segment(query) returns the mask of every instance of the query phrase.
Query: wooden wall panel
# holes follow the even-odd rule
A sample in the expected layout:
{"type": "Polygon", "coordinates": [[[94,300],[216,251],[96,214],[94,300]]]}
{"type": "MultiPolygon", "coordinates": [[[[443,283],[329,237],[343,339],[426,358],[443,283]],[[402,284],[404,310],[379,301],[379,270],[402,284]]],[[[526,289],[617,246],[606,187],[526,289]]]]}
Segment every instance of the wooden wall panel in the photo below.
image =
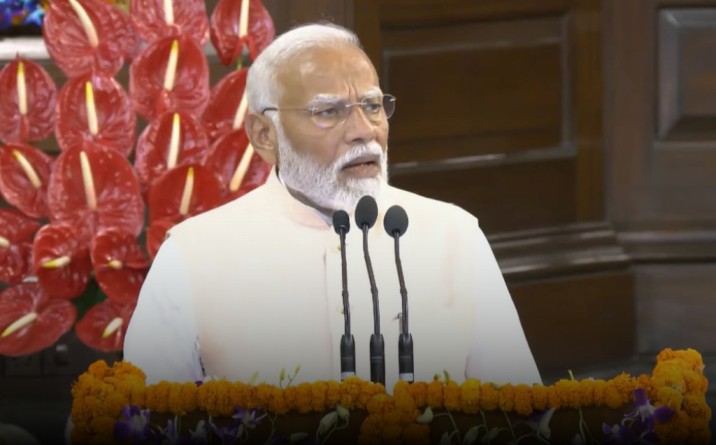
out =
{"type": "Polygon", "coordinates": [[[385,89],[398,97],[398,111],[391,122],[391,161],[396,162],[431,160],[479,154],[504,153],[540,148],[560,147],[563,137],[564,106],[563,42],[563,21],[561,17],[546,17],[541,19],[481,22],[445,27],[427,27],[384,31],[383,38],[382,83],[385,89]]]}
{"type": "Polygon", "coordinates": [[[638,351],[643,354],[652,355],[665,347],[676,348],[694,348],[706,355],[716,355],[716,344],[713,339],[716,332],[713,321],[716,317],[715,293],[716,285],[716,264],[669,264],[647,265],[638,268],[635,275],[635,287],[639,296],[637,301],[638,351]]]}
{"type": "Polygon", "coordinates": [[[635,315],[632,297],[632,278],[629,272],[618,272],[609,274],[569,277],[547,281],[540,281],[510,286],[510,290],[521,318],[524,329],[543,378],[548,382],[557,376],[565,378],[568,370],[625,360],[631,357],[634,351],[635,315]]]}
{"type": "Polygon", "coordinates": [[[481,226],[486,233],[500,233],[567,224],[575,220],[575,207],[568,205],[574,202],[574,161],[570,159],[558,159],[549,161],[505,165],[495,168],[476,165],[462,164],[447,168],[405,173],[395,172],[390,182],[399,187],[459,205],[478,217],[481,226]],[[539,187],[524,187],[524,179],[527,175],[539,187]]]}
{"type": "Polygon", "coordinates": [[[659,11],[658,72],[659,107],[658,124],[658,138],[669,140],[713,140],[716,136],[716,60],[712,56],[716,43],[716,8],[667,8],[659,11]]]}

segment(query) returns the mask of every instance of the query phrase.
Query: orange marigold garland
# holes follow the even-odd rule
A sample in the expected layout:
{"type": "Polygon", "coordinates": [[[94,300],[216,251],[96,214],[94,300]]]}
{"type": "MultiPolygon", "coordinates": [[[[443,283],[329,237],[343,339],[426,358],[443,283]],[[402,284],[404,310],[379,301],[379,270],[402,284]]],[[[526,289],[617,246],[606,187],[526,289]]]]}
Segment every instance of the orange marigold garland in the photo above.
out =
{"type": "MultiPolygon", "coordinates": [[[[283,387],[264,384],[254,385],[213,379],[202,384],[164,382],[147,386],[141,370],[126,362],[119,362],[110,367],[103,361],[94,362],[72,387],[73,402],[71,414],[74,424],[72,439],[75,444],[114,442],[113,429],[116,422],[134,406],[134,414],[143,409],[172,416],[184,416],[197,410],[211,416],[236,417],[237,407],[270,413],[275,422],[292,413],[326,413],[319,424],[322,439],[348,424],[351,410],[367,413],[361,425],[358,444],[385,443],[430,444],[432,417],[461,413],[476,416],[477,423],[484,426],[482,433],[496,434],[509,428],[488,427],[483,413],[502,411],[515,419],[526,420],[512,424],[532,425],[537,433],[540,421],[526,421],[541,412],[542,423],[562,408],[608,407],[626,412],[625,405],[634,404],[635,409],[627,420],[658,411],[670,411],[673,417],[666,423],[655,422],[652,427],[663,443],[709,443],[711,436],[708,426],[712,413],[704,398],[708,382],[704,376],[701,356],[693,350],[674,351],[667,349],[660,353],[652,375],[631,376],[622,374],[610,380],[561,380],[553,385],[509,385],[497,386],[470,378],[460,385],[447,377],[429,382],[397,383],[391,396],[381,385],[350,378],[340,383],[333,381],[309,383],[283,387]]],[[[605,434],[621,427],[604,425],[605,434]]],[[[477,429],[473,427],[471,431],[456,431],[460,434],[473,434],[477,429]]]]}

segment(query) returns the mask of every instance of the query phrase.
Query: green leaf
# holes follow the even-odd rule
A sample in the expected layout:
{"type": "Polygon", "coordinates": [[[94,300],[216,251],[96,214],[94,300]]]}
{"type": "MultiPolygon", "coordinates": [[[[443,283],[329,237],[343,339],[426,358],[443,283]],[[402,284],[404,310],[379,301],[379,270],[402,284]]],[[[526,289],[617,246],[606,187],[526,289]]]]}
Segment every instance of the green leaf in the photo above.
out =
{"type": "Polygon", "coordinates": [[[75,306],[77,310],[77,320],[80,320],[88,310],[97,304],[107,300],[106,296],[97,283],[95,279],[90,279],[84,292],[78,297],[72,300],[72,302],[75,306]]]}
{"type": "Polygon", "coordinates": [[[299,433],[294,433],[289,436],[289,442],[293,443],[301,441],[308,437],[308,434],[304,432],[297,432],[299,433]]]}
{"type": "Polygon", "coordinates": [[[434,416],[431,407],[428,406],[424,411],[416,420],[417,422],[421,424],[425,424],[430,423],[433,419],[434,416]]]}
{"type": "Polygon", "coordinates": [[[335,410],[325,415],[320,421],[317,433],[318,437],[322,435],[329,431],[331,427],[333,427],[336,423],[338,418],[338,414],[335,410]]]}
{"type": "Polygon", "coordinates": [[[336,413],[337,411],[339,417],[343,420],[349,420],[350,416],[350,411],[338,403],[336,406],[336,413]]]}
{"type": "Polygon", "coordinates": [[[468,430],[465,434],[463,441],[463,445],[469,445],[473,443],[477,440],[479,433],[480,427],[478,426],[474,426],[468,430]]]}

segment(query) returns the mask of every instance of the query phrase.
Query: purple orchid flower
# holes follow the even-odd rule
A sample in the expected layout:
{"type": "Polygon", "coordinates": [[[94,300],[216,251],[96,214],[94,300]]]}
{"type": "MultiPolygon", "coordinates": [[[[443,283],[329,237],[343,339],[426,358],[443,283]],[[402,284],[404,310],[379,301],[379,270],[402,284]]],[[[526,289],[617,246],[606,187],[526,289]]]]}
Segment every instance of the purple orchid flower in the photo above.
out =
{"type": "Polygon", "coordinates": [[[255,428],[259,424],[261,420],[260,411],[255,408],[247,411],[240,407],[237,407],[232,418],[237,421],[246,426],[246,428],[251,429],[255,428]]]}
{"type": "Polygon", "coordinates": [[[222,445],[230,445],[234,444],[241,435],[243,435],[245,428],[244,424],[240,423],[236,423],[228,426],[219,426],[215,424],[210,420],[210,425],[214,433],[218,436],[221,441],[222,445]]]}
{"type": "Polygon", "coordinates": [[[653,432],[655,420],[662,424],[668,422],[674,415],[674,411],[669,407],[664,405],[657,408],[652,405],[647,398],[644,389],[638,388],[634,390],[635,408],[628,416],[637,420],[637,427],[641,430],[647,432],[653,432]]]}
{"type": "Polygon", "coordinates": [[[122,420],[118,420],[115,424],[114,433],[115,438],[122,440],[131,439],[132,443],[137,443],[149,437],[151,433],[149,419],[150,410],[140,410],[140,408],[134,405],[128,405],[123,408],[121,412],[122,420]]]}

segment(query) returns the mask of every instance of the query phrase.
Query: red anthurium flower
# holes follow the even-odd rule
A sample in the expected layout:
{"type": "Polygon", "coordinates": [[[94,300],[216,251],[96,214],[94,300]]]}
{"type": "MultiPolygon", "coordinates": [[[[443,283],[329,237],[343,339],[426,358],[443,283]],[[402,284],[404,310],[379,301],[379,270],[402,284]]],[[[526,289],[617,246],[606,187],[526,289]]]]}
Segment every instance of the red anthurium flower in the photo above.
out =
{"type": "Polygon", "coordinates": [[[209,38],[208,23],[204,0],[179,0],[175,1],[151,0],[133,0],[130,4],[130,11],[131,19],[140,35],[148,42],[153,42],[167,36],[175,36],[186,34],[193,38],[199,45],[204,45],[209,38]]]}
{"type": "Polygon", "coordinates": [[[122,351],[126,330],[135,307],[135,304],[122,304],[109,300],[107,300],[90,308],[75,327],[75,331],[78,337],[83,343],[92,348],[105,352],[122,351]]]}
{"type": "Polygon", "coordinates": [[[138,139],[135,157],[135,168],[140,180],[143,185],[148,185],[166,171],[178,166],[194,164],[199,164],[209,150],[209,144],[204,129],[191,115],[181,112],[169,112],[163,114],[148,125],[138,139]]]}
{"type": "Polygon", "coordinates": [[[211,40],[223,64],[228,65],[240,56],[244,47],[247,46],[251,60],[255,60],[256,56],[273,40],[275,33],[273,21],[260,0],[220,0],[211,15],[210,26],[211,40]],[[248,9],[248,21],[242,22],[242,12],[248,9]],[[242,34],[242,23],[246,22],[246,33],[242,34]]]}
{"type": "Polygon", "coordinates": [[[101,288],[110,300],[123,304],[135,304],[149,267],[149,262],[134,235],[112,228],[99,232],[92,241],[90,249],[91,257],[95,272],[95,278],[101,288]]]}
{"type": "Polygon", "coordinates": [[[247,110],[247,105],[244,96],[247,75],[248,69],[240,69],[232,72],[223,77],[212,89],[208,105],[202,116],[202,122],[205,127],[210,141],[213,142],[221,136],[241,127],[247,110]]]}
{"type": "Polygon", "coordinates": [[[58,98],[56,136],[60,147],[64,150],[77,146],[83,146],[86,141],[113,149],[125,156],[129,156],[134,144],[136,117],[126,92],[112,77],[102,74],[89,74],[68,80],[61,89],[58,98]]]}
{"type": "Polygon", "coordinates": [[[207,62],[200,46],[190,36],[182,35],[177,37],[166,37],[148,46],[130,66],[130,82],[129,86],[130,96],[135,111],[148,120],[152,120],[157,116],[167,111],[184,111],[199,117],[207,105],[209,94],[209,72],[207,62]]]}
{"type": "Polygon", "coordinates": [[[269,176],[272,166],[266,162],[257,154],[249,143],[246,133],[241,128],[223,136],[214,143],[204,162],[207,167],[218,174],[224,191],[224,202],[230,201],[243,195],[263,184],[269,176]]]}
{"type": "Polygon", "coordinates": [[[6,143],[15,142],[37,141],[43,139],[52,131],[54,124],[54,112],[57,89],[52,79],[46,71],[37,63],[17,57],[0,71],[0,97],[4,98],[0,102],[0,139],[6,143]]]}
{"type": "Polygon", "coordinates": [[[70,330],[76,318],[76,309],[70,301],[49,298],[47,294],[38,283],[27,282],[14,285],[0,292],[0,355],[19,356],[36,352],[52,345],[63,335],[70,330]]]}
{"type": "Polygon", "coordinates": [[[55,163],[51,177],[48,195],[48,201],[53,222],[66,222],[75,227],[75,231],[91,236],[105,228],[116,227],[136,236],[141,232],[144,218],[144,207],[137,178],[129,162],[120,154],[112,150],[100,147],[89,150],[83,150],[79,148],[72,148],[60,154],[55,163]]]}
{"type": "Polygon", "coordinates": [[[92,267],[88,244],[79,236],[75,227],[68,224],[50,224],[42,227],[36,234],[33,245],[33,268],[40,284],[51,297],[69,299],[79,296],[84,291],[89,280],[92,267]]]}
{"type": "Polygon", "coordinates": [[[146,244],[148,253],[151,259],[153,260],[162,244],[166,238],[167,232],[175,225],[182,221],[184,218],[180,216],[175,216],[167,218],[157,219],[151,222],[146,233],[146,244]]]}
{"type": "Polygon", "coordinates": [[[47,192],[53,162],[53,158],[36,148],[29,146],[17,144],[11,144],[0,147],[0,192],[8,203],[16,207],[29,216],[36,218],[40,218],[48,216],[50,212],[47,202],[47,192]]]}
{"type": "Polygon", "coordinates": [[[114,6],[101,0],[53,0],[49,5],[43,26],[44,41],[50,55],[60,69],[70,78],[76,77],[95,71],[103,72],[111,76],[116,75],[123,63],[123,59],[131,55],[137,42],[128,17],[114,6]]]}
{"type": "Polygon", "coordinates": [[[175,218],[183,219],[211,209],[220,204],[222,195],[221,184],[215,173],[200,165],[179,167],[165,173],[152,184],[148,196],[148,202],[150,222],[160,219],[175,218]]]}
{"type": "Polygon", "coordinates": [[[0,209],[0,282],[13,283],[21,281],[27,273],[31,270],[30,257],[32,250],[32,244],[34,235],[41,225],[38,222],[13,209],[0,209]]]}

